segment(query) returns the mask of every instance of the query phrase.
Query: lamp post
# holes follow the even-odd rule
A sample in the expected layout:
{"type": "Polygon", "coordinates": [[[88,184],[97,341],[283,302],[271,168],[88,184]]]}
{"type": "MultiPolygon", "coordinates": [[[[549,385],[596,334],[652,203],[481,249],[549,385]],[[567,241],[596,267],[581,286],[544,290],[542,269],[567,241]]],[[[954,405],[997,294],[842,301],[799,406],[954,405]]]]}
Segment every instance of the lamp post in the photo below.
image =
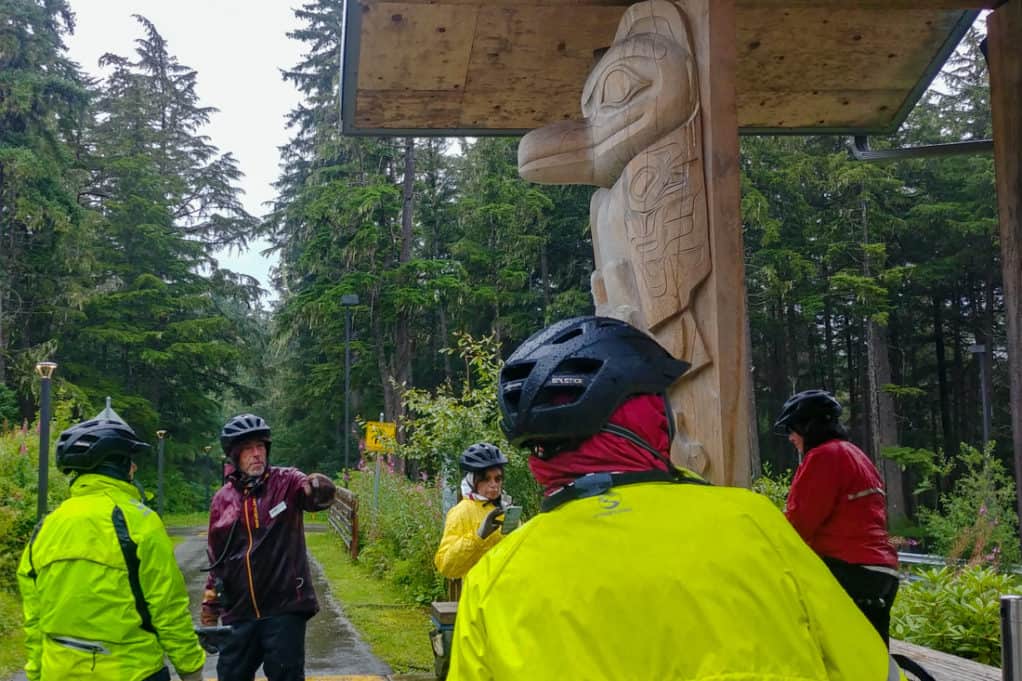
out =
{"type": "Polygon", "coordinates": [[[58,365],[53,362],[46,361],[35,364],[35,370],[41,381],[39,436],[39,451],[38,460],[39,464],[38,479],[37,521],[41,520],[46,513],[47,509],[49,450],[50,406],[51,392],[51,378],[58,365]]]}
{"type": "Polygon", "coordinates": [[[158,439],[158,459],[157,464],[158,468],[157,497],[157,512],[162,518],[164,515],[164,452],[165,440],[167,432],[164,428],[156,431],[158,439]]]}
{"type": "Polygon", "coordinates": [[[205,460],[207,475],[205,500],[207,509],[209,508],[211,501],[211,485],[210,478],[212,477],[213,467],[213,462],[209,455],[212,447],[208,445],[203,447],[203,451],[205,455],[205,460]]]}
{"type": "Polygon", "coordinates": [[[983,344],[974,344],[969,347],[969,351],[976,356],[980,365],[980,383],[982,412],[983,446],[985,448],[990,439],[991,423],[991,405],[988,396],[989,379],[986,346],[983,344]]]}
{"type": "Polygon", "coordinates": [[[349,465],[350,435],[349,431],[350,419],[350,367],[351,363],[350,348],[351,324],[351,308],[359,303],[359,298],[357,294],[344,294],[341,298],[341,303],[345,311],[345,396],[344,425],[342,430],[344,438],[344,458],[345,480],[347,480],[349,465]]]}

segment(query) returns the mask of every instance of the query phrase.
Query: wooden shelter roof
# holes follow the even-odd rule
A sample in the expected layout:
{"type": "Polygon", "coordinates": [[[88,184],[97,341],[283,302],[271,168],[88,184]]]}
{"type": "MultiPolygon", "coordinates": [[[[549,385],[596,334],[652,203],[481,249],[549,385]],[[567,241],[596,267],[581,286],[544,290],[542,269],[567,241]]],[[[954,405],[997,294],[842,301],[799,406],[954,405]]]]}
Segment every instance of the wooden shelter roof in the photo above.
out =
{"type": "MultiPolygon", "coordinates": [[[[581,89],[598,50],[609,45],[627,0],[347,0],[342,84],[342,116],[346,134],[431,135],[519,134],[558,119],[579,117],[581,89]]],[[[738,118],[743,133],[888,133],[898,128],[982,8],[994,8],[1001,0],[737,0],[738,68],[738,118]]]]}

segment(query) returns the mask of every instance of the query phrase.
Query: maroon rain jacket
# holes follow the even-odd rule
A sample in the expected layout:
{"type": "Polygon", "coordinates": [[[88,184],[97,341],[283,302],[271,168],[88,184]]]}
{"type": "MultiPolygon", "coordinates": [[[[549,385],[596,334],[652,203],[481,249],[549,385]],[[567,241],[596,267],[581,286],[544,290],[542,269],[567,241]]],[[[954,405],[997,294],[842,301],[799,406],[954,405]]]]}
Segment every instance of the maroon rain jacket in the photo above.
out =
{"type": "MultiPolygon", "coordinates": [[[[310,576],[304,533],[303,512],[321,510],[330,504],[317,505],[313,498],[305,494],[302,487],[308,476],[296,469],[270,466],[257,482],[246,485],[238,472],[231,473],[211,502],[207,552],[212,570],[208,573],[203,608],[221,615],[224,624],[283,614],[301,614],[310,617],[318,611],[318,604],[310,576]]],[[[332,488],[329,494],[319,496],[332,498],[332,488]]],[[[322,478],[320,483],[333,485],[322,478]]]]}

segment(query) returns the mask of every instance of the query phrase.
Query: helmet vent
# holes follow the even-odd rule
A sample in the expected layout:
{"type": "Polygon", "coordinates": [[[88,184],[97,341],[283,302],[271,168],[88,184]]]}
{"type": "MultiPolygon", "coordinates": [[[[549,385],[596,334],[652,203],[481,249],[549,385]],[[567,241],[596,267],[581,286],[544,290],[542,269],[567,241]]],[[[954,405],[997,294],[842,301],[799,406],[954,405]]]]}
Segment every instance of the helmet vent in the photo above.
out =
{"type": "Polygon", "coordinates": [[[562,344],[583,334],[583,330],[580,328],[574,328],[552,340],[551,344],[555,345],[562,344]]]}
{"type": "Polygon", "coordinates": [[[564,373],[589,375],[594,374],[603,366],[603,361],[594,358],[575,357],[566,359],[560,363],[555,371],[555,375],[564,373]]]}
{"type": "Polygon", "coordinates": [[[528,377],[536,363],[532,362],[524,362],[510,365],[505,365],[501,373],[503,382],[513,382],[528,377]]]}

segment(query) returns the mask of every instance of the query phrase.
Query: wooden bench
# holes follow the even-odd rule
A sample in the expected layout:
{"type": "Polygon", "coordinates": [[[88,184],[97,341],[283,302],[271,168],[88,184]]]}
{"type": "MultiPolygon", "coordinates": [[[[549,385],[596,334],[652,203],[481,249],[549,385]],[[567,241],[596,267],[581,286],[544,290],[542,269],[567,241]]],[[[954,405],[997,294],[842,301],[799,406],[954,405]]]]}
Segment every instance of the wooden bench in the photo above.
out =
{"type": "Polygon", "coordinates": [[[339,535],[349,551],[350,556],[354,559],[358,557],[359,548],[358,497],[347,488],[338,487],[332,504],[328,510],[328,522],[339,535]]]}
{"type": "Polygon", "coordinates": [[[938,681],[1002,681],[1002,676],[1000,668],[987,665],[903,641],[891,639],[891,652],[905,655],[921,665],[938,681]]]}

